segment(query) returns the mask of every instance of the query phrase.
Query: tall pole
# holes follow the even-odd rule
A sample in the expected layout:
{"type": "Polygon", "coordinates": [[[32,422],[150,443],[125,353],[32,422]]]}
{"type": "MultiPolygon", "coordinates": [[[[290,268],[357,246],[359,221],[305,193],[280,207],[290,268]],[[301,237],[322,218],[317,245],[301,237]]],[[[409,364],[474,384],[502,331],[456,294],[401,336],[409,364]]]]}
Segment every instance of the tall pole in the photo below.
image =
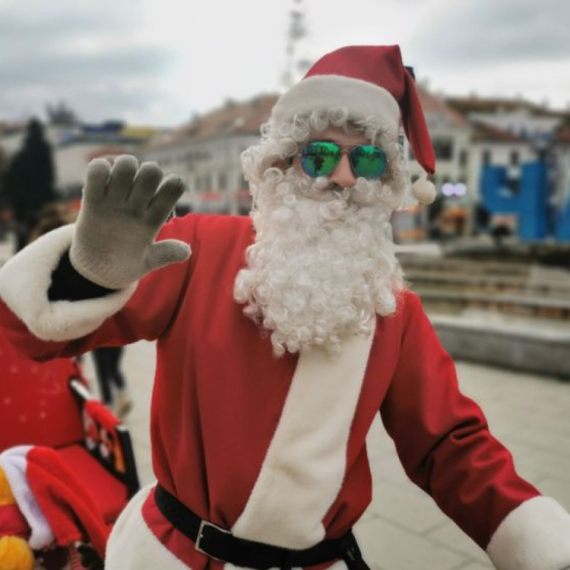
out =
{"type": "Polygon", "coordinates": [[[287,32],[286,55],[286,65],[281,81],[282,87],[286,90],[292,87],[310,66],[310,62],[307,57],[303,57],[302,51],[300,45],[304,39],[308,37],[308,32],[306,24],[305,7],[304,9],[303,0],[293,0],[293,6],[289,13],[289,24],[287,32]]]}

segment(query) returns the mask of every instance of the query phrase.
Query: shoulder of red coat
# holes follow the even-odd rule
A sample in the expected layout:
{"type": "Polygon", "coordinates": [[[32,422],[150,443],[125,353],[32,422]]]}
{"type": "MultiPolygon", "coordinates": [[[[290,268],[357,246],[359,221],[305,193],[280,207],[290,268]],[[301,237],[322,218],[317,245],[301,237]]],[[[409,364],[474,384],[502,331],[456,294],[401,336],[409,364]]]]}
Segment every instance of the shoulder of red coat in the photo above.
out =
{"type": "Polygon", "coordinates": [[[236,236],[243,233],[250,235],[253,231],[252,219],[248,216],[237,216],[189,213],[184,216],[171,218],[163,227],[161,231],[161,238],[167,239],[169,238],[180,239],[196,237],[203,235],[213,234],[219,237],[226,236],[236,236]]]}
{"type": "Polygon", "coordinates": [[[418,294],[414,292],[407,287],[404,287],[403,289],[396,293],[396,314],[405,319],[409,318],[412,314],[423,311],[423,308],[421,300],[418,294]]]}

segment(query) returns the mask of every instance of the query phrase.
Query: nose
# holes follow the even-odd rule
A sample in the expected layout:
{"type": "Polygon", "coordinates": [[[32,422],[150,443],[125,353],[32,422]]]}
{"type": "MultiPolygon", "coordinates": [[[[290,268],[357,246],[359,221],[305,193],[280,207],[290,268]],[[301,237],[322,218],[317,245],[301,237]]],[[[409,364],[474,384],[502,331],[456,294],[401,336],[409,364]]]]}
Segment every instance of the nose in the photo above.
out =
{"type": "Polygon", "coordinates": [[[346,153],[343,153],[342,157],[339,163],[336,168],[330,176],[330,182],[335,184],[340,187],[344,188],[352,186],[356,183],[356,179],[352,171],[350,164],[349,159],[346,153]]]}

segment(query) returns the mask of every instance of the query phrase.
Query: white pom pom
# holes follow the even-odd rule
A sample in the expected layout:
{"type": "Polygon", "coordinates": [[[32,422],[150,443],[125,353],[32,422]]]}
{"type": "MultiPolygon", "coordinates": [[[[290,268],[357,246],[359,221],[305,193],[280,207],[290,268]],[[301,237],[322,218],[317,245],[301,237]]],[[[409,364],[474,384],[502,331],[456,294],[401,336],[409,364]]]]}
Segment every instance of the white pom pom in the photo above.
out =
{"type": "Polygon", "coordinates": [[[428,180],[427,181],[427,177],[422,177],[413,183],[411,190],[413,197],[422,205],[426,205],[430,204],[435,201],[436,195],[436,189],[433,183],[428,180]]]}

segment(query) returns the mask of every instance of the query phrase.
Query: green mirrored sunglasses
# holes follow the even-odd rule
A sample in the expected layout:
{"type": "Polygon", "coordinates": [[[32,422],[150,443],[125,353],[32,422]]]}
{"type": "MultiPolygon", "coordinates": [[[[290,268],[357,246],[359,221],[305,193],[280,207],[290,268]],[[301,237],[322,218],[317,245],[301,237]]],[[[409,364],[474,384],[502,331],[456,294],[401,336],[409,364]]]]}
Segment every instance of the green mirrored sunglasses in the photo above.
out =
{"type": "Polygon", "coordinates": [[[361,145],[348,147],[329,141],[311,141],[304,146],[300,154],[300,160],[303,171],[310,177],[328,176],[333,173],[340,161],[343,154],[347,153],[354,176],[369,179],[380,179],[386,171],[388,161],[385,151],[381,148],[371,145],[361,145]]]}

